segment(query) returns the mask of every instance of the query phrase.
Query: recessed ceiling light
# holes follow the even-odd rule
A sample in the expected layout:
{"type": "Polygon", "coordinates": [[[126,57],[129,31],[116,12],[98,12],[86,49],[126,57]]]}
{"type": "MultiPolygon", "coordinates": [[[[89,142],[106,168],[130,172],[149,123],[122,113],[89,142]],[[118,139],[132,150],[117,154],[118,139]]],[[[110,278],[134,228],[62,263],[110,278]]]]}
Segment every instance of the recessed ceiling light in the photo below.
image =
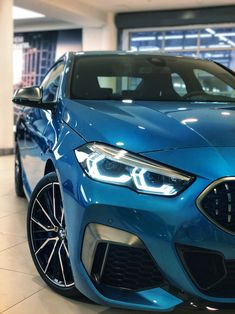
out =
{"type": "Polygon", "coordinates": [[[14,6],[13,9],[13,18],[14,20],[27,19],[42,18],[46,16],[40,13],[29,10],[14,6]]]}

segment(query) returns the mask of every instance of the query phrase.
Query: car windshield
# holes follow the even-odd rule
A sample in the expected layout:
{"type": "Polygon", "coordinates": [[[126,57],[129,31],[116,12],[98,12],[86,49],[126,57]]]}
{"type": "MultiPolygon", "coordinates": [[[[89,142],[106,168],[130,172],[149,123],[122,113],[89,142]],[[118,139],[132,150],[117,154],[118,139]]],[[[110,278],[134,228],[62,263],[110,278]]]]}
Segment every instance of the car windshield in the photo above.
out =
{"type": "Polygon", "coordinates": [[[133,55],[117,54],[115,55],[98,55],[76,56],[73,69],[70,94],[72,99],[99,100],[123,100],[127,99],[136,100],[140,100],[197,101],[203,101],[224,102],[235,101],[235,77],[233,73],[228,71],[221,66],[209,61],[190,58],[155,55],[133,55]]]}

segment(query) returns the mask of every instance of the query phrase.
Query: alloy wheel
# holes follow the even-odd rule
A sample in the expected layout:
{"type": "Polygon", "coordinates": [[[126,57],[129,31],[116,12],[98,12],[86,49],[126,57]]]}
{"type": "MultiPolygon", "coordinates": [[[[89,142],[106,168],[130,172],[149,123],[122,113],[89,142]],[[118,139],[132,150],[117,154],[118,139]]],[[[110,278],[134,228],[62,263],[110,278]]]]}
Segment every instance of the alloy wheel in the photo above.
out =
{"type": "Polygon", "coordinates": [[[59,183],[57,182],[51,182],[43,187],[37,194],[33,203],[30,217],[29,234],[34,256],[37,263],[44,275],[55,285],[61,288],[68,288],[73,286],[74,282],[70,262],[68,247],[65,221],[64,212],[60,190],[59,183]]]}

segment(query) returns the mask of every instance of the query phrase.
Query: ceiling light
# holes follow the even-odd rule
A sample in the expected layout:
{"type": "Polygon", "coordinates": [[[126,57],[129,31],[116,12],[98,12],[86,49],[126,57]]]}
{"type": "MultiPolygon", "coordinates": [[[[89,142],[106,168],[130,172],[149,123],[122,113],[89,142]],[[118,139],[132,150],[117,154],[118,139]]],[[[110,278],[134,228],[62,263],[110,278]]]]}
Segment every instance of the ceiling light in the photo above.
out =
{"type": "Polygon", "coordinates": [[[156,40],[156,37],[154,36],[145,36],[141,37],[133,37],[132,36],[131,41],[151,41],[156,40]]]}
{"type": "Polygon", "coordinates": [[[217,33],[212,29],[210,28],[206,28],[206,31],[211,34],[214,35],[217,33]]]}
{"type": "Polygon", "coordinates": [[[227,40],[227,43],[234,47],[235,45],[235,43],[233,41],[229,40],[227,40]]]}
{"type": "Polygon", "coordinates": [[[212,48],[231,48],[231,46],[229,45],[225,45],[222,43],[220,44],[214,45],[210,45],[207,47],[212,48]]]}
{"type": "Polygon", "coordinates": [[[216,37],[219,36],[231,36],[229,37],[235,36],[235,32],[230,32],[232,33],[219,33],[215,35],[216,37]]]}
{"type": "Polygon", "coordinates": [[[149,46],[151,47],[147,47],[143,46],[145,47],[139,47],[139,51],[157,51],[161,49],[159,47],[155,47],[149,46]]]}
{"type": "MultiPolygon", "coordinates": [[[[209,38],[213,36],[210,34],[201,34],[200,32],[200,36],[199,34],[200,38],[209,38]]],[[[198,34],[189,34],[184,37],[188,38],[197,38],[198,36],[198,34]]]]}
{"type": "Polygon", "coordinates": [[[158,38],[159,40],[166,39],[166,40],[169,39],[182,39],[183,37],[183,35],[168,35],[164,36],[159,36],[158,38]]]}
{"type": "Polygon", "coordinates": [[[184,48],[181,46],[174,46],[170,47],[165,47],[165,50],[181,50],[184,48]]]}
{"type": "Polygon", "coordinates": [[[46,16],[40,13],[18,7],[14,6],[13,9],[13,19],[16,20],[28,19],[41,18],[45,17],[46,16]]]}

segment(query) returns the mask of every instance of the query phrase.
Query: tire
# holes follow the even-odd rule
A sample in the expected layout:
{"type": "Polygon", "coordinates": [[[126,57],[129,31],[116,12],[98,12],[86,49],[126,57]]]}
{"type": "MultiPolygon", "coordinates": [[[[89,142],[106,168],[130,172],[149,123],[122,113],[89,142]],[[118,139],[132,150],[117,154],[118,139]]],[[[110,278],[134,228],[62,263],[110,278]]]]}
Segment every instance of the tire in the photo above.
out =
{"type": "Polygon", "coordinates": [[[15,192],[18,197],[25,197],[24,188],[23,190],[22,172],[22,168],[21,163],[19,150],[18,146],[16,146],[15,153],[15,163],[14,167],[15,181],[15,192]]]}
{"type": "Polygon", "coordinates": [[[58,293],[64,296],[77,299],[82,297],[82,295],[75,287],[69,256],[66,233],[66,228],[60,188],[56,174],[53,172],[46,175],[37,185],[32,195],[29,205],[27,220],[27,229],[29,248],[35,265],[41,277],[49,287],[58,293]]]}

